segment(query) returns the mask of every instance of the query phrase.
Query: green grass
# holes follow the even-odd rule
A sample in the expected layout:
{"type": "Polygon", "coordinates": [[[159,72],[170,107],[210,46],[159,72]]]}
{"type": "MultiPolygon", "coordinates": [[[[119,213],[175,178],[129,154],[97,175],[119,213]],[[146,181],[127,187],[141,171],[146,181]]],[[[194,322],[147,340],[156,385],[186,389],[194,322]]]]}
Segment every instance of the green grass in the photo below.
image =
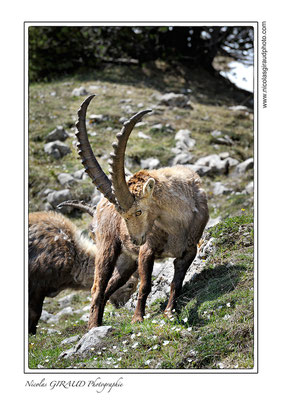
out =
{"type": "MultiPolygon", "coordinates": [[[[74,345],[61,345],[62,340],[74,335],[83,336],[87,331],[87,323],[79,319],[83,313],[63,317],[54,327],[40,321],[37,336],[29,336],[29,367],[33,369],[40,368],[118,368],[199,369],[240,368],[249,369],[253,367],[253,220],[253,196],[242,193],[247,183],[253,179],[253,171],[249,170],[241,179],[228,175],[202,179],[207,192],[211,218],[221,216],[224,220],[208,232],[216,242],[216,251],[211,255],[202,272],[192,281],[186,284],[179,299],[175,317],[172,321],[163,318],[165,303],[160,299],[147,308],[148,318],[141,324],[131,324],[132,312],[124,308],[116,310],[112,305],[106,305],[103,325],[111,325],[113,329],[109,336],[104,339],[99,347],[82,358],[58,360],[58,355],[74,345]],[[218,180],[234,190],[234,195],[213,196],[213,184],[218,180]],[[52,328],[59,332],[47,333],[47,328],[52,328]]],[[[72,152],[60,160],[54,160],[43,151],[46,135],[58,125],[62,125],[69,133],[73,133],[77,110],[83,99],[71,95],[73,88],[81,86],[99,86],[95,91],[97,95],[89,107],[89,114],[104,114],[108,120],[88,128],[98,134],[89,140],[103,169],[107,172],[107,156],[112,150],[111,144],[122,125],[118,118],[130,116],[121,107],[120,100],[131,98],[131,106],[136,113],[141,102],[146,109],[157,103],[153,94],[191,88],[192,111],[179,108],[160,107],[156,112],[144,118],[146,125],[133,131],[127,147],[127,155],[137,160],[153,156],[159,158],[162,166],[168,165],[173,156],[174,136],[179,129],[190,129],[196,145],[192,152],[195,159],[206,155],[228,151],[231,156],[241,161],[253,156],[253,121],[250,114],[232,112],[228,107],[242,102],[240,94],[227,87],[204,71],[191,70],[181,74],[176,71],[169,71],[162,64],[154,68],[145,67],[131,69],[119,67],[114,67],[82,76],[75,76],[66,80],[29,85],[29,211],[43,210],[46,205],[40,194],[47,188],[59,190],[63,188],[57,180],[58,173],[74,172],[82,167],[71,137],[66,140],[72,152]],[[212,143],[210,133],[214,130],[219,130],[233,138],[235,144],[230,147],[219,145],[216,149],[212,143]],[[158,123],[170,124],[175,131],[152,132],[151,126],[158,123]],[[150,141],[139,139],[136,133],[140,130],[151,137],[150,141]]],[[[94,187],[88,179],[69,187],[74,199],[89,200],[94,187]]],[[[76,311],[89,304],[88,293],[79,291],[71,305],[76,311]]],[[[45,303],[44,309],[52,313],[59,311],[58,299],[71,292],[66,291],[45,303]]],[[[86,229],[91,217],[75,213],[70,217],[79,228],[86,229]]]]}
{"type": "MultiPolygon", "coordinates": [[[[63,339],[77,334],[81,336],[87,332],[86,322],[79,320],[80,315],[70,316],[63,316],[58,324],[52,328],[61,333],[47,334],[47,324],[40,322],[37,336],[29,336],[29,368],[38,368],[39,364],[45,368],[96,368],[145,369],[149,368],[172,369],[214,369],[223,368],[228,369],[239,368],[248,369],[253,368],[253,245],[252,235],[248,245],[239,238],[251,233],[253,220],[251,214],[233,218],[229,218],[210,230],[210,235],[216,240],[216,251],[210,257],[203,271],[194,279],[185,285],[178,302],[175,317],[170,320],[163,318],[164,300],[157,301],[147,308],[147,316],[142,324],[131,324],[132,313],[125,308],[115,309],[111,304],[107,305],[104,316],[104,325],[111,325],[113,329],[110,335],[103,340],[101,344],[83,358],[79,357],[71,359],[57,359],[60,353],[74,344],[60,345],[63,339]]],[[[89,303],[84,292],[78,292],[72,303],[73,308],[80,308],[89,303]]],[[[51,300],[45,306],[45,310],[56,312],[56,300],[51,300]]]]}

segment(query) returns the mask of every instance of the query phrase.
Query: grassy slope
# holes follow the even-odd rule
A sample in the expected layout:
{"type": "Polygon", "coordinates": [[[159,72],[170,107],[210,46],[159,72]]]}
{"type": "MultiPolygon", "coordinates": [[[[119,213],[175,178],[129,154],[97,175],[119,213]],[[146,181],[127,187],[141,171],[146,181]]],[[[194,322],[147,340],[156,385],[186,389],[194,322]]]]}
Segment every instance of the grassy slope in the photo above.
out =
{"type": "MultiPolygon", "coordinates": [[[[210,232],[217,242],[217,251],[212,255],[203,272],[192,282],[185,286],[179,302],[178,315],[173,321],[167,321],[162,318],[163,302],[157,302],[147,310],[150,316],[143,324],[130,325],[131,313],[125,309],[116,310],[109,304],[106,309],[104,323],[113,327],[113,331],[103,344],[84,360],[58,361],[58,355],[65,349],[73,345],[60,345],[64,338],[77,334],[81,336],[86,332],[86,323],[81,321],[78,315],[71,317],[62,317],[57,327],[59,333],[47,334],[47,325],[41,321],[38,336],[29,338],[29,364],[31,369],[41,365],[46,368],[64,368],[68,367],[91,368],[251,368],[253,364],[253,260],[252,199],[250,195],[236,194],[214,198],[212,194],[212,182],[220,180],[239,193],[252,178],[252,170],[240,180],[228,176],[203,179],[208,193],[211,217],[221,215],[224,221],[210,232]]],[[[46,188],[61,189],[56,177],[60,172],[73,172],[82,168],[75,149],[71,145],[73,138],[67,140],[73,152],[60,160],[54,160],[43,152],[44,136],[58,125],[63,125],[69,132],[73,130],[75,114],[83,98],[71,97],[72,89],[79,86],[99,86],[95,91],[98,96],[91,106],[90,113],[108,115],[108,120],[92,128],[98,135],[91,139],[97,155],[109,154],[114,135],[122,127],[119,118],[126,115],[121,109],[120,99],[132,98],[131,107],[136,111],[138,103],[143,103],[145,108],[157,103],[151,96],[155,93],[179,90],[184,87],[192,90],[191,94],[193,110],[160,108],[160,112],[144,119],[148,124],[140,130],[152,137],[150,143],[137,137],[138,128],[131,136],[126,154],[140,159],[156,155],[165,166],[172,156],[170,148],[174,146],[174,133],[153,133],[149,128],[156,123],[169,124],[176,130],[189,128],[196,143],[194,157],[227,151],[240,161],[253,155],[253,135],[251,114],[233,112],[227,108],[242,101],[241,95],[231,90],[222,83],[196,71],[168,71],[164,65],[159,65],[159,69],[125,70],[120,68],[108,69],[83,78],[74,77],[68,80],[42,84],[30,85],[29,143],[29,201],[30,211],[45,208],[39,193],[46,188]],[[209,133],[217,128],[234,138],[236,144],[232,147],[220,146],[216,151],[212,146],[209,133]],[[113,131],[105,131],[110,126],[113,131]]],[[[88,199],[93,189],[89,180],[71,187],[74,198],[88,199]]],[[[81,308],[89,303],[86,293],[79,291],[72,304],[73,308],[81,308]]],[[[59,310],[55,299],[46,303],[45,310],[52,312],[59,310]]],[[[81,229],[89,220],[87,215],[74,220],[81,229]]],[[[106,168],[106,162],[101,158],[101,164],[106,168]]]]}

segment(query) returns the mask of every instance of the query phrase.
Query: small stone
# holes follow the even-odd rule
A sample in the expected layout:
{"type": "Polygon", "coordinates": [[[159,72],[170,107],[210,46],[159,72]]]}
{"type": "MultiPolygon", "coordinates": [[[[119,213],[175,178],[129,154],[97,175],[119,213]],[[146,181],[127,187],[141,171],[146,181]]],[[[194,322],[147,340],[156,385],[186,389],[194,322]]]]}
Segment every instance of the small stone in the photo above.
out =
{"type": "Polygon", "coordinates": [[[96,123],[100,123],[106,120],[107,118],[107,117],[101,114],[91,114],[89,117],[89,123],[92,124],[96,123]]]}
{"type": "Polygon", "coordinates": [[[57,178],[60,184],[64,186],[67,185],[69,185],[75,182],[75,181],[74,177],[70,174],[66,173],[62,173],[58,175],[57,178]]]}
{"type": "Polygon", "coordinates": [[[79,340],[80,336],[78,335],[77,335],[64,339],[61,343],[61,345],[73,343],[79,340]]]}
{"type": "Polygon", "coordinates": [[[170,92],[158,97],[159,103],[160,105],[164,105],[172,107],[179,107],[183,108],[190,107],[189,98],[189,97],[183,94],[178,94],[171,92],[170,92]]]}
{"type": "Polygon", "coordinates": [[[254,182],[252,181],[250,182],[248,182],[250,183],[246,185],[245,190],[248,194],[252,194],[254,191],[254,182]]]}
{"type": "Polygon", "coordinates": [[[88,94],[87,89],[86,91],[85,87],[81,87],[73,89],[72,94],[74,96],[84,96],[88,94]]]}
{"type": "Polygon", "coordinates": [[[150,157],[150,158],[143,160],[141,160],[141,168],[144,169],[153,169],[159,167],[160,163],[160,161],[156,158],[150,157]]]}
{"type": "Polygon", "coordinates": [[[55,141],[51,142],[50,142],[44,145],[44,151],[48,154],[52,156],[56,159],[62,158],[63,157],[67,154],[71,152],[69,146],[58,140],[55,141]]]}
{"type": "Polygon", "coordinates": [[[254,159],[252,158],[250,158],[237,165],[234,172],[236,175],[240,175],[244,174],[247,170],[252,169],[254,165],[254,159]]]}
{"type": "Polygon", "coordinates": [[[46,142],[50,142],[58,140],[61,141],[65,141],[69,136],[68,134],[62,126],[57,126],[55,129],[48,134],[45,140],[46,142]]]}
{"type": "Polygon", "coordinates": [[[221,195],[228,194],[232,192],[232,190],[228,188],[220,182],[216,182],[214,183],[213,194],[216,195],[221,195]]]}
{"type": "Polygon", "coordinates": [[[77,171],[72,174],[75,179],[83,179],[83,176],[85,172],[84,168],[81,169],[77,171]]]}
{"type": "Polygon", "coordinates": [[[164,127],[161,123],[157,124],[156,124],[151,127],[151,130],[154,131],[161,131],[165,128],[164,127]]]}
{"type": "Polygon", "coordinates": [[[141,132],[138,132],[137,136],[142,139],[146,139],[147,140],[151,139],[151,136],[147,135],[140,131],[141,132]]]}
{"type": "Polygon", "coordinates": [[[52,191],[52,192],[48,194],[47,199],[48,202],[55,208],[62,202],[67,200],[71,200],[72,197],[69,189],[63,189],[65,190],[56,191],[52,191]]]}
{"type": "Polygon", "coordinates": [[[91,351],[99,344],[100,344],[102,339],[106,336],[112,331],[112,327],[110,326],[102,326],[98,327],[95,327],[86,333],[74,347],[64,352],[63,352],[59,355],[59,359],[72,357],[72,355],[79,354],[84,354],[91,351]]]}
{"type": "Polygon", "coordinates": [[[48,323],[58,323],[60,318],[65,315],[72,315],[73,313],[73,309],[70,307],[66,307],[60,311],[48,320],[48,323]]]}
{"type": "Polygon", "coordinates": [[[58,301],[60,308],[64,307],[65,309],[65,307],[70,305],[76,295],[76,293],[72,293],[68,295],[67,295],[60,299],[58,301]]]}

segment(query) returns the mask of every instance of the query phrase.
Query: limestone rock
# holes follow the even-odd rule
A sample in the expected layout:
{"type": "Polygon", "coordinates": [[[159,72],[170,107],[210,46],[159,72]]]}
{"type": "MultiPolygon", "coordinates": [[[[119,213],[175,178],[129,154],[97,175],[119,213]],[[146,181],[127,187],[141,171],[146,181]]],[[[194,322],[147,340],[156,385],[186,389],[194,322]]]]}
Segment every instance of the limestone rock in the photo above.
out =
{"type": "Polygon", "coordinates": [[[69,136],[68,134],[62,126],[57,126],[55,129],[48,134],[45,140],[47,142],[52,142],[57,140],[61,141],[65,141],[69,136]]]}
{"type": "Polygon", "coordinates": [[[95,327],[85,334],[75,346],[70,349],[66,351],[64,351],[59,355],[59,359],[65,358],[65,359],[70,357],[74,355],[81,355],[86,353],[90,351],[101,342],[101,340],[111,332],[112,328],[111,326],[101,326],[99,327],[95,327]]]}
{"type": "Polygon", "coordinates": [[[55,140],[57,141],[50,142],[44,145],[44,151],[48,154],[55,158],[55,159],[59,159],[63,157],[67,154],[71,152],[70,147],[59,140],[55,140]]]}

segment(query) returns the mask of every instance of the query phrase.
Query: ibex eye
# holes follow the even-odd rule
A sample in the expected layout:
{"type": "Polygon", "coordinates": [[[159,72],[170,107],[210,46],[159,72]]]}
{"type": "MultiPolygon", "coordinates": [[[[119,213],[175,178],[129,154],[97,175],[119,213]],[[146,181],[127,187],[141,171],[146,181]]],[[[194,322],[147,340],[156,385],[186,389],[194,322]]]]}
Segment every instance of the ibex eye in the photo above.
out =
{"type": "Polygon", "coordinates": [[[140,210],[136,211],[135,215],[138,216],[139,216],[143,213],[141,212],[143,211],[140,210]]]}

